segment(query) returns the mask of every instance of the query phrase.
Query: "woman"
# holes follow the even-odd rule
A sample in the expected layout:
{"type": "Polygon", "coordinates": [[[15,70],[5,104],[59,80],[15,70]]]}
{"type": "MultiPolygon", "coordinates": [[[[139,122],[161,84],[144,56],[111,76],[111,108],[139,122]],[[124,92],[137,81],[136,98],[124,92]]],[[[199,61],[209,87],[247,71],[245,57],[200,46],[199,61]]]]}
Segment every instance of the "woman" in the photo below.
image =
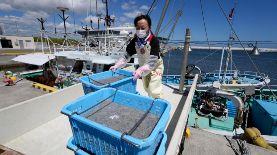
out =
{"type": "Polygon", "coordinates": [[[151,18],[147,15],[140,15],[134,19],[134,24],[136,28],[136,34],[134,38],[130,42],[127,46],[125,55],[121,58],[118,61],[115,65],[109,68],[114,71],[115,69],[124,67],[125,65],[130,59],[132,55],[137,54],[140,67],[135,71],[133,75],[133,79],[136,80],[142,77],[143,83],[144,88],[150,97],[157,98],[161,98],[162,90],[162,83],[161,83],[163,71],[164,70],[163,61],[160,55],[160,49],[159,40],[152,34],[151,30],[151,18]]]}

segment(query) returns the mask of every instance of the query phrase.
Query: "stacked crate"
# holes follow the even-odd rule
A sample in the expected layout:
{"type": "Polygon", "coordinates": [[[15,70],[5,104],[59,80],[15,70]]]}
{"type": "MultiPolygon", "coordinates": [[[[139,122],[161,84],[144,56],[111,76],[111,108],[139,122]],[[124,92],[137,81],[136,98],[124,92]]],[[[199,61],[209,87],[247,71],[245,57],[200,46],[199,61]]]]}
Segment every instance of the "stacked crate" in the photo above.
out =
{"type": "MultiPolygon", "coordinates": [[[[94,82],[93,86],[88,83],[82,84],[86,87],[89,87],[93,89],[92,93],[86,93],[86,95],[64,106],[61,112],[68,116],[71,126],[73,136],[68,143],[68,148],[72,150],[77,154],[83,155],[90,154],[103,155],[107,154],[114,155],[123,154],[130,155],[128,154],[147,155],[157,154],[161,155],[165,153],[165,147],[166,139],[165,128],[169,117],[170,105],[167,101],[160,99],[155,99],[148,97],[138,95],[135,91],[128,91],[136,89],[130,88],[135,86],[133,80],[123,84],[124,80],[120,81],[116,81],[118,87],[111,88],[116,85],[109,84],[103,88],[97,89],[94,82]],[[127,87],[123,87],[123,85],[129,85],[126,91],[127,87]]],[[[104,75],[109,78],[112,77],[108,72],[98,73],[104,75]]],[[[93,80],[105,80],[105,78],[95,78],[100,76],[95,75],[93,80]]],[[[120,70],[120,74],[128,75],[127,71],[120,70]]]]}

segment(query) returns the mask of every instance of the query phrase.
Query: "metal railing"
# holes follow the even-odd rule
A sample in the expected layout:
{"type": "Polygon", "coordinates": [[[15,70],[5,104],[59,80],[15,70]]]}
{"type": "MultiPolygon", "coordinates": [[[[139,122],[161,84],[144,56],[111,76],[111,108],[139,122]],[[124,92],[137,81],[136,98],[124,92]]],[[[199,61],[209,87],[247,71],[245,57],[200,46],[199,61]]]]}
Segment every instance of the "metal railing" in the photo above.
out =
{"type": "Polygon", "coordinates": [[[183,133],[185,130],[187,122],[188,116],[189,115],[193,99],[194,94],[196,89],[196,86],[198,78],[198,74],[196,74],[192,85],[188,94],[183,108],[177,124],[176,125],[176,126],[170,141],[166,152],[166,155],[174,155],[179,153],[180,144],[181,145],[182,145],[181,141],[183,137],[183,133]]]}

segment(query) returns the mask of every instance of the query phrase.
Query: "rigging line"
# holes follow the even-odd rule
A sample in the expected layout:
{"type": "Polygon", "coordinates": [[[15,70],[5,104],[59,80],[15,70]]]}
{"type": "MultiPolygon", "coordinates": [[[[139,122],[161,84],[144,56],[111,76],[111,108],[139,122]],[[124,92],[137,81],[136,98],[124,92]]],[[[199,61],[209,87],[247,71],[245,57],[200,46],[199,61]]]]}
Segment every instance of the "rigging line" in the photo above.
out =
{"type": "Polygon", "coordinates": [[[147,15],[150,15],[154,7],[156,6],[157,2],[158,1],[154,0],[153,1],[150,7],[147,12],[147,15]]]}
{"type": "Polygon", "coordinates": [[[223,9],[223,8],[220,2],[218,1],[220,0],[217,0],[217,2],[219,6],[221,11],[224,15],[230,27],[233,32],[233,33],[236,37],[239,42],[239,43],[243,49],[243,51],[247,53],[248,56],[251,61],[251,62],[257,71],[260,73],[259,69],[258,68],[252,59],[249,54],[246,50],[244,46],[238,36],[232,24],[231,23],[231,22],[228,18],[224,10],[223,9]]]}
{"type": "Polygon", "coordinates": [[[215,53],[221,50],[220,48],[220,50],[216,50],[208,55],[195,62],[195,64],[197,64],[202,61],[209,57],[215,53]]]}
{"type": "Polygon", "coordinates": [[[171,18],[168,22],[160,31],[160,33],[163,33],[170,25],[171,24],[172,24],[174,20],[177,16],[177,13],[175,16],[171,18]]]}
{"type": "MultiPolygon", "coordinates": [[[[238,0],[235,0],[235,2],[233,8],[232,8],[230,13],[229,16],[230,21],[233,26],[235,14],[235,11],[237,6],[238,0]]],[[[230,29],[228,42],[227,43],[228,47],[230,47],[232,46],[234,41],[233,36],[232,30],[230,29]]],[[[231,60],[231,71],[232,69],[233,65],[232,61],[233,63],[233,54],[231,48],[230,48],[231,60]]]]}
{"type": "MultiPolygon", "coordinates": [[[[171,52],[169,51],[167,52],[169,57],[168,56],[167,67],[166,75],[168,75],[169,67],[170,62],[169,64],[171,57],[171,52]]],[[[171,36],[169,37],[172,38],[173,38],[174,31],[173,31],[171,36]]],[[[168,39],[169,41],[169,38],[168,39]]]]}
{"type": "Polygon", "coordinates": [[[164,33],[166,30],[170,25],[171,24],[173,23],[174,19],[176,19],[179,15],[179,13],[177,12],[182,11],[183,13],[184,5],[185,0],[183,0],[181,4],[180,5],[180,9],[175,9],[177,10],[175,16],[173,16],[163,28],[162,27],[159,33],[164,33]]]}
{"type": "MultiPolygon", "coordinates": [[[[218,1],[220,0],[217,0],[217,4],[218,4],[222,13],[224,14],[225,18],[227,21],[231,29],[239,42],[239,43],[243,49],[244,52],[246,53],[250,60],[253,65],[259,74],[261,76],[262,76],[261,73],[256,65],[252,59],[249,54],[246,50],[244,46],[238,36],[233,26],[227,16],[224,10],[223,9],[223,8],[220,2],[218,1]]],[[[274,92],[273,93],[269,85],[264,81],[265,84],[269,89],[275,98],[277,98],[277,97],[274,92]]]]}
{"type": "Polygon", "coordinates": [[[210,51],[211,49],[210,48],[210,44],[208,36],[206,24],[205,19],[203,7],[203,3],[202,0],[200,0],[201,12],[202,16],[203,24],[205,31],[206,38],[209,48],[210,51]]]}

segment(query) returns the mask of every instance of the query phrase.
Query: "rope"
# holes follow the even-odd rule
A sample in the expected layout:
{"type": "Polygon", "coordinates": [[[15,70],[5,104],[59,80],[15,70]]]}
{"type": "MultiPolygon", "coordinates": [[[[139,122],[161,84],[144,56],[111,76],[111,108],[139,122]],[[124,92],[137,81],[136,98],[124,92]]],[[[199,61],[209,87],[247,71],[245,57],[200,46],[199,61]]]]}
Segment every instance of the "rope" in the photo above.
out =
{"type": "MultiPolygon", "coordinates": [[[[228,23],[233,33],[239,42],[239,43],[243,49],[244,52],[246,53],[255,69],[256,69],[260,76],[262,76],[261,73],[256,65],[252,59],[249,54],[246,50],[243,44],[239,38],[231,22],[228,18],[220,2],[218,1],[220,0],[217,0],[217,3],[220,8],[220,9],[228,23]]],[[[269,85],[264,81],[265,85],[269,88],[270,92],[272,93],[275,98],[277,98],[277,97],[274,92],[273,93],[269,85]]]]}
{"type": "Polygon", "coordinates": [[[215,53],[221,50],[215,50],[215,51],[206,56],[195,62],[195,64],[197,64],[202,61],[203,61],[215,53]]]}
{"type": "Polygon", "coordinates": [[[231,140],[232,139],[230,139],[226,136],[224,136],[230,145],[230,146],[233,150],[236,155],[240,155],[239,151],[240,152],[237,148],[236,148],[231,140]]]}
{"type": "Polygon", "coordinates": [[[250,149],[249,149],[247,144],[245,140],[236,139],[235,141],[237,142],[235,143],[233,139],[231,139],[226,136],[224,136],[230,145],[230,146],[233,150],[236,155],[250,155],[250,149]],[[235,144],[237,143],[237,145],[235,144]]]}
{"type": "Polygon", "coordinates": [[[168,22],[160,31],[160,33],[163,33],[170,25],[171,24],[172,24],[177,15],[177,13],[175,16],[171,18],[168,22]]]}
{"type": "Polygon", "coordinates": [[[244,155],[250,155],[250,151],[247,144],[245,140],[236,139],[238,145],[240,149],[241,154],[244,155]]]}
{"type": "Polygon", "coordinates": [[[201,11],[203,24],[205,31],[206,38],[209,48],[210,51],[210,44],[207,31],[205,19],[203,7],[203,3],[202,0],[200,0],[201,11]]]}

